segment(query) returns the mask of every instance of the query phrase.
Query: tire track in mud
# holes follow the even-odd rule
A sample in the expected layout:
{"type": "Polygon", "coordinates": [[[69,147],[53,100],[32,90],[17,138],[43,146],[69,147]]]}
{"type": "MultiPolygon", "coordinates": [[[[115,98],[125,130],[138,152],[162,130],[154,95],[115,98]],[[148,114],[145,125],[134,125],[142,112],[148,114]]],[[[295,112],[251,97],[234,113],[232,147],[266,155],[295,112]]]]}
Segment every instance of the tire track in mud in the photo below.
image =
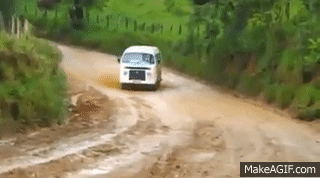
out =
{"type": "MultiPolygon", "coordinates": [[[[188,141],[181,145],[174,146],[170,149],[157,156],[157,158],[152,161],[145,161],[144,168],[139,172],[134,174],[127,172],[125,168],[116,171],[105,177],[122,178],[136,177],[143,178],[187,178],[191,177],[195,178],[204,177],[219,177],[231,174],[230,173],[230,169],[226,168],[226,164],[220,164],[222,163],[226,163],[224,155],[227,147],[224,133],[219,126],[212,121],[196,121],[193,133],[189,138],[188,141]],[[219,169],[219,173],[212,172],[219,169]]],[[[152,158],[146,158],[147,160],[152,158]]]]}
{"type": "MultiPolygon", "coordinates": [[[[103,177],[108,174],[115,169],[123,167],[126,167],[126,170],[134,172],[142,168],[143,167],[136,168],[138,167],[130,168],[130,165],[134,165],[142,161],[147,157],[156,157],[156,155],[162,155],[165,150],[167,150],[170,144],[183,144],[183,139],[179,142],[176,138],[183,138],[180,136],[185,134],[184,132],[171,130],[168,126],[163,124],[160,118],[156,115],[152,109],[151,105],[145,100],[139,97],[134,96],[130,96],[123,96],[123,99],[119,100],[122,104],[124,100],[127,101],[128,105],[134,112],[131,112],[131,116],[136,118],[136,123],[130,126],[123,132],[115,137],[116,142],[119,144],[125,144],[129,145],[129,149],[122,153],[122,155],[115,157],[109,157],[105,159],[94,164],[89,165],[86,169],[67,176],[71,178],[74,177],[97,177],[101,176],[103,177]]],[[[124,108],[120,108],[119,113],[124,110],[129,110],[124,108]]],[[[120,119],[117,120],[121,122],[120,119]]]]}
{"type": "Polygon", "coordinates": [[[114,116],[110,117],[108,111],[110,111],[109,107],[111,106],[108,98],[92,88],[78,97],[77,108],[83,109],[83,104],[90,105],[91,110],[85,111],[88,114],[75,114],[73,118],[71,118],[68,124],[47,129],[42,129],[38,132],[27,135],[23,135],[14,140],[12,147],[17,149],[24,153],[23,155],[2,159],[0,163],[1,166],[0,173],[8,172],[11,174],[2,174],[0,177],[7,176],[15,177],[17,171],[19,175],[22,169],[37,169],[34,165],[45,164],[38,167],[47,166],[49,169],[51,165],[57,165],[57,161],[62,160],[66,161],[67,160],[73,158],[83,151],[93,146],[102,144],[117,135],[111,131],[117,132],[117,130],[113,130],[114,126],[113,122],[117,119],[114,116]]]}
{"type": "Polygon", "coordinates": [[[317,161],[317,157],[310,158],[311,155],[319,155],[319,145],[301,141],[301,145],[293,144],[301,139],[292,136],[298,133],[292,133],[287,130],[280,130],[271,123],[267,121],[263,122],[259,121],[249,123],[246,125],[240,125],[236,122],[231,122],[224,118],[211,119],[211,123],[207,121],[201,122],[195,120],[194,136],[189,141],[189,145],[176,147],[171,151],[144,165],[145,168],[135,174],[126,172],[124,168],[110,174],[110,177],[117,178],[127,178],[131,177],[148,178],[174,178],[178,177],[189,178],[212,177],[239,177],[239,161],[282,161],[287,162],[298,161],[317,161]],[[308,150],[309,147],[311,151],[301,152],[301,150],[308,150]]]}
{"type": "Polygon", "coordinates": [[[143,100],[138,97],[130,96],[124,96],[113,100],[117,109],[117,113],[113,116],[115,121],[117,121],[117,128],[123,131],[113,131],[116,133],[104,135],[97,133],[90,136],[81,135],[60,141],[60,142],[45,148],[31,149],[25,153],[29,156],[23,157],[17,157],[5,161],[1,167],[6,173],[0,175],[0,177],[18,177],[22,176],[27,178],[36,176],[41,177],[60,176],[58,177],[65,176],[65,172],[74,172],[85,168],[98,162],[102,165],[108,164],[112,165],[112,162],[103,163],[112,158],[109,153],[117,152],[111,156],[122,158],[124,161],[131,158],[131,156],[138,157],[152,150],[157,150],[160,146],[160,141],[166,140],[166,135],[170,131],[169,127],[162,124],[161,119],[156,116],[152,111],[152,107],[143,100]],[[136,122],[135,124],[121,124],[129,119],[135,118],[136,122]],[[142,138],[150,136],[150,137],[143,141],[145,143],[138,143],[142,138]],[[153,139],[157,141],[152,144],[154,148],[150,147],[153,139]],[[140,152],[140,155],[132,154],[137,151],[140,152]],[[33,159],[33,163],[29,161],[33,159]]]}

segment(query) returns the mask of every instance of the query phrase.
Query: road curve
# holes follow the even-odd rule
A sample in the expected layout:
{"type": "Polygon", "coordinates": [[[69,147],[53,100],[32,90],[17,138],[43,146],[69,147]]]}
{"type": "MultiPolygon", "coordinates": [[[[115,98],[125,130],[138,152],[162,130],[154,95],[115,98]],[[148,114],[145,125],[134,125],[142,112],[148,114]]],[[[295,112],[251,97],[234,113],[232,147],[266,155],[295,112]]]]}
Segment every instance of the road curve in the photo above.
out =
{"type": "MultiPolygon", "coordinates": [[[[239,164],[240,161],[320,161],[320,145],[317,141],[320,135],[315,132],[308,126],[265,109],[247,102],[242,99],[220,92],[193,80],[175,74],[169,70],[165,69],[163,73],[163,82],[159,91],[153,92],[121,91],[117,89],[105,88],[99,85],[99,89],[103,90],[110,95],[120,96],[126,101],[131,97],[141,100],[148,104],[152,107],[152,111],[164,124],[169,126],[174,130],[184,129],[192,131],[197,122],[206,121],[214,122],[214,127],[221,129],[221,135],[225,143],[224,150],[219,152],[216,157],[212,158],[222,161],[222,164],[219,175],[225,172],[237,177],[239,164]]],[[[108,76],[112,76],[117,79],[119,72],[119,67],[115,57],[99,53],[91,52],[65,47],[60,47],[65,54],[69,54],[73,56],[66,60],[71,63],[67,66],[82,75],[91,75],[89,81],[95,81],[104,71],[108,76]]]]}
{"type": "Polygon", "coordinates": [[[115,136],[118,133],[118,142],[122,142],[127,146],[120,154],[104,157],[94,162],[89,163],[83,167],[69,171],[65,171],[61,177],[138,177],[142,178],[171,177],[239,177],[239,162],[250,161],[255,162],[274,161],[293,162],[298,161],[316,162],[320,160],[320,132],[312,128],[307,124],[280,115],[270,110],[206,85],[202,83],[176,73],[168,69],[163,70],[163,81],[159,90],[154,92],[150,91],[138,91],[120,90],[118,86],[119,72],[119,65],[115,56],[91,51],[79,48],[58,45],[64,56],[61,65],[68,75],[76,78],[83,84],[93,87],[109,97],[116,103],[117,111],[116,116],[117,120],[115,136]],[[147,132],[150,128],[158,131],[151,134],[147,132]],[[129,129],[134,130],[134,134],[127,132],[129,129]],[[166,132],[162,132],[163,128],[167,128],[166,132]]]}

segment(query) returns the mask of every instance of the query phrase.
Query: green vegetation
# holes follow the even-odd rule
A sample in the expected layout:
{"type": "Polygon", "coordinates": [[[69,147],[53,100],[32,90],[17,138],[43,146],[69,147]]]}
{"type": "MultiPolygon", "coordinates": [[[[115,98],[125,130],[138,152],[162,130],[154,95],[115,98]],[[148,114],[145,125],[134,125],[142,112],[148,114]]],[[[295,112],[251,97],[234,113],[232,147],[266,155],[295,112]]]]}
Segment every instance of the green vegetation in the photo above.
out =
{"type": "MultiPolygon", "coordinates": [[[[135,23],[137,23],[137,27],[140,31],[151,32],[154,25],[155,30],[155,35],[161,35],[161,38],[172,39],[181,39],[183,35],[187,35],[187,25],[190,13],[193,11],[188,0],[182,0],[180,1],[174,0],[174,6],[171,11],[167,11],[164,1],[143,1],[111,0],[108,1],[104,0],[86,0],[85,2],[96,2],[94,6],[87,3],[82,3],[84,4],[87,27],[98,28],[101,30],[115,30],[118,32],[132,32],[135,28],[135,23]],[[180,24],[182,35],[177,35],[179,32],[180,24]],[[163,33],[160,32],[163,27],[163,33]],[[173,28],[171,32],[171,27],[173,28]],[[126,7],[130,6],[130,8],[126,7]]],[[[72,1],[69,0],[63,1],[54,9],[47,12],[46,14],[44,10],[37,8],[36,0],[17,0],[19,3],[18,13],[25,15],[28,19],[36,21],[41,24],[51,24],[47,27],[58,28],[69,24],[68,13],[67,9],[71,5],[72,1]]],[[[91,30],[90,28],[85,30],[91,30]]]]}
{"type": "Polygon", "coordinates": [[[4,1],[0,1],[0,11],[3,17],[4,23],[7,28],[9,25],[9,20],[10,20],[12,15],[14,14],[15,10],[15,0],[2,0],[4,1]]]}
{"type": "Polygon", "coordinates": [[[319,118],[320,108],[320,42],[319,11],[320,3],[316,0],[214,0],[202,5],[196,5],[187,0],[166,0],[162,1],[154,0],[100,0],[95,1],[98,5],[87,7],[85,25],[84,30],[75,30],[71,28],[68,20],[67,7],[71,1],[64,1],[56,10],[50,11],[46,17],[42,16],[40,12],[36,11],[36,5],[32,5],[33,0],[24,1],[20,0],[21,8],[26,6],[27,11],[22,13],[42,30],[36,34],[45,38],[67,40],[73,44],[86,46],[119,55],[127,46],[143,44],[159,46],[163,52],[166,65],[182,71],[230,88],[251,96],[263,96],[268,103],[272,103],[283,109],[291,108],[296,111],[298,117],[310,119],[319,118]]]}
{"type": "Polygon", "coordinates": [[[109,0],[108,5],[108,11],[113,11],[135,19],[140,19],[146,22],[161,23],[167,26],[174,25],[181,23],[186,23],[188,19],[188,16],[192,10],[190,3],[186,0],[175,0],[153,1],[137,0],[133,1],[123,0],[109,0]]]}
{"type": "Polygon", "coordinates": [[[0,35],[0,104],[0,121],[6,118],[13,117],[13,119],[23,121],[28,124],[37,122],[48,123],[56,122],[61,123],[66,116],[67,112],[67,105],[66,101],[67,95],[67,83],[65,73],[59,68],[59,64],[61,61],[61,56],[60,51],[50,45],[46,41],[30,36],[25,36],[21,39],[16,39],[1,30],[0,35]]]}

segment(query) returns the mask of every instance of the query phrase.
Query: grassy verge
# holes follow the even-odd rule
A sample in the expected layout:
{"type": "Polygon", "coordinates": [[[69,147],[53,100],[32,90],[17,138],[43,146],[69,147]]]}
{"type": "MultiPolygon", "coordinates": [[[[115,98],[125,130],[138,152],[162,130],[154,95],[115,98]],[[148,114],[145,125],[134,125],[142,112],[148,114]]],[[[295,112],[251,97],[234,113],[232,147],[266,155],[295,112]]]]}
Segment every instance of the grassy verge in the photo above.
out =
{"type": "Polygon", "coordinates": [[[21,39],[17,39],[9,35],[4,32],[0,32],[0,104],[1,102],[0,111],[1,111],[0,120],[3,121],[8,118],[13,117],[13,119],[22,121],[29,124],[34,123],[41,122],[47,125],[53,122],[61,123],[66,116],[67,112],[67,104],[66,100],[67,96],[67,87],[66,76],[63,71],[58,67],[61,60],[61,55],[59,51],[43,40],[30,36],[25,36],[21,39]]]}

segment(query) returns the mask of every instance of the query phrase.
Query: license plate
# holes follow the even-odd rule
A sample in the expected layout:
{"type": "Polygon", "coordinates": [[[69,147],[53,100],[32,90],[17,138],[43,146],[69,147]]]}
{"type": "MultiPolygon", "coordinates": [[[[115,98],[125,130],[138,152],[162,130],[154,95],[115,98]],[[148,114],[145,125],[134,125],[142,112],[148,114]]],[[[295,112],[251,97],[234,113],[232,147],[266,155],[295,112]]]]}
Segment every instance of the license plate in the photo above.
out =
{"type": "Polygon", "coordinates": [[[129,73],[129,80],[135,81],[138,80],[145,80],[145,71],[143,71],[131,70],[129,73]]]}

